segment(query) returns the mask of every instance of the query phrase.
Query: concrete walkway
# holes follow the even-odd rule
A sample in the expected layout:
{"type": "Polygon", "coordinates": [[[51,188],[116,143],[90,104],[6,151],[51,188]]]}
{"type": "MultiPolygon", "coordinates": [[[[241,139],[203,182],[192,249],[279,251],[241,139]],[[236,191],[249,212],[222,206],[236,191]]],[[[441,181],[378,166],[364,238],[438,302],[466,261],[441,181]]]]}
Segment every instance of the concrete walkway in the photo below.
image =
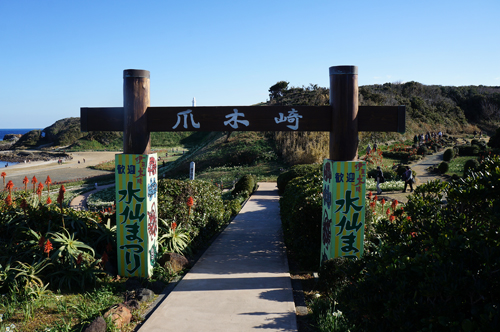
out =
{"type": "MultiPolygon", "coordinates": [[[[445,178],[436,173],[432,173],[427,170],[430,166],[436,166],[443,161],[443,156],[445,149],[437,153],[430,155],[426,156],[421,160],[409,166],[416,172],[416,184],[412,184],[414,189],[418,186],[425,183],[438,179],[445,182],[445,178]]],[[[407,188],[407,193],[402,193],[401,191],[397,191],[389,192],[391,191],[383,192],[379,197],[380,199],[384,198],[387,200],[397,200],[400,202],[406,203],[408,201],[408,197],[411,193],[409,188],[407,188]]]]}
{"type": "Polygon", "coordinates": [[[276,183],[259,183],[259,189],[250,199],[235,219],[224,231],[152,314],[138,331],[144,332],[165,331],[182,332],[237,331],[241,332],[262,329],[268,331],[297,331],[295,308],[286,254],[283,243],[276,183]]]}
{"type": "Polygon", "coordinates": [[[88,210],[87,204],[87,200],[90,195],[99,191],[106,189],[110,187],[115,186],[115,184],[110,184],[106,185],[100,186],[98,188],[93,190],[77,196],[73,198],[69,205],[69,207],[75,210],[79,211],[83,211],[88,210]]]}

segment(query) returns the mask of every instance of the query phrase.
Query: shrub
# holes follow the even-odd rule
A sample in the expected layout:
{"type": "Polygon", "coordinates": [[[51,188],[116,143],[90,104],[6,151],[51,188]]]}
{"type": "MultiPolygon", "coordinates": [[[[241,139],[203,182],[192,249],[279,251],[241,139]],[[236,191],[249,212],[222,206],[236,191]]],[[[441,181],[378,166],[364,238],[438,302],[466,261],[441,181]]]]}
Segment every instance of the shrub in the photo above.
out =
{"type": "Polygon", "coordinates": [[[240,211],[242,207],[239,201],[235,199],[234,200],[226,201],[224,201],[225,209],[226,210],[230,212],[230,216],[236,216],[240,211]]]}
{"type": "Polygon", "coordinates": [[[424,156],[428,154],[428,150],[426,146],[424,145],[422,145],[418,148],[417,153],[419,155],[424,155],[424,156]]]}
{"type": "Polygon", "coordinates": [[[450,148],[446,150],[443,155],[443,160],[447,162],[452,160],[455,156],[455,152],[454,149],[450,148]]]}
{"type": "Polygon", "coordinates": [[[480,164],[478,160],[476,159],[470,159],[466,161],[464,165],[464,176],[466,176],[469,171],[474,171],[478,168],[480,164]]]}
{"type": "Polygon", "coordinates": [[[166,220],[169,224],[175,221],[178,225],[181,224],[183,228],[189,230],[189,236],[193,241],[191,246],[195,248],[201,243],[215,234],[226,223],[224,205],[221,198],[220,190],[210,183],[201,180],[187,181],[168,179],[162,179],[158,181],[158,217],[166,220]],[[194,205],[191,210],[191,214],[188,215],[189,210],[187,204],[189,196],[194,198],[194,205]]]}
{"type": "Polygon", "coordinates": [[[490,137],[490,139],[488,143],[488,146],[492,148],[500,148],[500,126],[496,131],[494,135],[490,137]]]}
{"type": "Polygon", "coordinates": [[[256,177],[253,175],[248,174],[243,176],[242,176],[235,185],[235,187],[232,192],[232,196],[236,196],[244,192],[248,192],[248,195],[252,194],[255,191],[256,187],[256,177]]]}
{"type": "Polygon", "coordinates": [[[476,156],[479,154],[480,150],[479,146],[475,145],[470,145],[472,146],[466,145],[460,145],[462,146],[458,146],[459,154],[461,156],[476,156]]]}
{"type": "Polygon", "coordinates": [[[288,249],[292,251],[294,256],[301,264],[303,268],[314,270],[318,268],[320,253],[322,193],[321,191],[323,178],[320,172],[312,172],[304,176],[296,178],[290,181],[286,187],[284,195],[280,199],[280,210],[285,242],[288,249]]]}
{"type": "Polygon", "coordinates": [[[500,297],[500,239],[496,231],[500,226],[500,187],[496,185],[500,180],[500,157],[494,157],[483,160],[476,173],[470,172],[465,178],[449,182],[434,181],[419,186],[409,198],[404,210],[407,215],[397,216],[392,222],[384,218],[375,224],[375,230],[380,241],[377,246],[371,246],[360,259],[332,262],[324,267],[321,278],[325,277],[329,279],[324,293],[337,303],[335,310],[341,311],[353,331],[498,331],[500,327],[500,314],[497,301],[500,297]],[[442,197],[447,197],[447,204],[443,206],[442,197]]]}
{"type": "Polygon", "coordinates": [[[439,164],[438,169],[441,174],[445,174],[449,169],[449,165],[448,162],[444,161],[439,164]]]}
{"type": "Polygon", "coordinates": [[[322,168],[322,164],[305,164],[303,165],[298,165],[292,166],[290,170],[279,175],[277,179],[277,184],[280,196],[284,194],[286,185],[293,179],[307,174],[312,172],[316,172],[320,175],[322,168]]]}
{"type": "MultiPolygon", "coordinates": [[[[391,169],[385,169],[387,170],[383,170],[384,179],[387,181],[391,181],[396,180],[398,179],[396,171],[395,171],[391,169]]],[[[373,169],[368,170],[367,175],[368,178],[372,178],[376,179],[377,170],[375,168],[371,168],[373,169]]]]}

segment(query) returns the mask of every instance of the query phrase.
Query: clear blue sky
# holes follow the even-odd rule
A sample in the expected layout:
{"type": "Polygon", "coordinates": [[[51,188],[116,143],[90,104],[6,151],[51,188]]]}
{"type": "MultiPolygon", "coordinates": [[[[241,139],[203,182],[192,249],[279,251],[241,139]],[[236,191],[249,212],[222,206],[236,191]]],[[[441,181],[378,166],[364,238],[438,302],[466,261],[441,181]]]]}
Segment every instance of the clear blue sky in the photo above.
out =
{"type": "Polygon", "coordinates": [[[145,69],[151,71],[151,106],[189,106],[194,96],[198,106],[250,105],[267,100],[269,87],[282,79],[294,86],[317,84],[325,87],[329,86],[328,67],[339,65],[357,65],[359,72],[359,85],[401,81],[415,81],[431,85],[477,85],[500,86],[500,0],[367,1],[345,0],[314,1],[277,0],[227,1],[185,1],[29,0],[0,0],[0,128],[43,128],[62,118],[79,116],[81,107],[101,107],[122,106],[123,69],[145,69]]]}

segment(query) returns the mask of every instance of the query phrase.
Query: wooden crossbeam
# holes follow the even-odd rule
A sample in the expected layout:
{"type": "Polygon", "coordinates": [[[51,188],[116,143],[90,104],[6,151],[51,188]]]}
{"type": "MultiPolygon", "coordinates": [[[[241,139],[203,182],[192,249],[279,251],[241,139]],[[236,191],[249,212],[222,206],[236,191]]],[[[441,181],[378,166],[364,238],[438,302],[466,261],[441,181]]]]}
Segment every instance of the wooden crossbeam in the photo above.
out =
{"type": "MultiPolygon", "coordinates": [[[[148,132],[175,131],[308,131],[332,131],[332,106],[220,106],[218,107],[148,107],[146,112],[148,132]],[[234,109],[245,116],[238,116],[236,120],[248,120],[248,125],[237,122],[233,124],[238,128],[232,128],[231,123],[223,124],[231,118],[227,116],[235,113],[234,109]],[[302,117],[288,119],[292,111],[297,115],[302,117]]],[[[405,132],[405,106],[359,106],[358,113],[358,131],[383,132],[405,132]]],[[[81,131],[124,131],[124,107],[102,108],[90,108],[82,107],[81,112],[81,131]]]]}

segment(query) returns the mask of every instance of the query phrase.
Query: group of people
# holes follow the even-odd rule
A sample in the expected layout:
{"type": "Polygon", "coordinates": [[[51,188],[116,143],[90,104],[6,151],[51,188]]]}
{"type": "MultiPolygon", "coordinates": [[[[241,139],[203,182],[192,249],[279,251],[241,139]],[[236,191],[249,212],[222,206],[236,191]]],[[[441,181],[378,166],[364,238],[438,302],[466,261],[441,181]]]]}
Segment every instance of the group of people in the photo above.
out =
{"type": "Polygon", "coordinates": [[[443,135],[442,131],[438,131],[440,132],[428,132],[425,134],[416,134],[414,137],[414,144],[416,144],[420,145],[424,143],[432,141],[430,140],[433,139],[442,139],[443,135]]]}
{"type": "Polygon", "coordinates": [[[377,143],[374,143],[373,148],[373,150],[372,149],[369,143],[367,146],[366,151],[366,153],[367,155],[371,153],[371,151],[372,151],[376,151],[378,147],[377,143]]]}
{"type": "MultiPolygon", "coordinates": [[[[408,185],[410,188],[410,192],[413,192],[413,186],[414,180],[412,171],[410,167],[411,166],[406,166],[406,170],[403,174],[403,179],[405,183],[403,193],[405,193],[407,189],[408,185]]],[[[381,187],[380,189],[380,184],[385,182],[385,179],[382,170],[380,166],[377,166],[376,183],[377,193],[379,196],[382,192],[381,187]]]]}

